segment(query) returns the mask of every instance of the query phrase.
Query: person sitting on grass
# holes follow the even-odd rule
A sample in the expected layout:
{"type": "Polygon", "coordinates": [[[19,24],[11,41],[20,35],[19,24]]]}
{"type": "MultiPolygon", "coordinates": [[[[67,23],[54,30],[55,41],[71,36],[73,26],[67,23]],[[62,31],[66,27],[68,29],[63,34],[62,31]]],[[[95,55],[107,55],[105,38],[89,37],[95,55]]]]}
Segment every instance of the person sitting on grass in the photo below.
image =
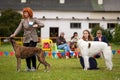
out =
{"type": "MultiPolygon", "coordinates": [[[[97,68],[97,62],[95,58],[94,57],[90,57],[89,60],[89,64],[90,62],[89,67],[90,65],[89,70],[96,70],[100,68],[97,68]]],[[[88,30],[84,30],[83,33],[83,37],[81,38],[85,41],[93,41],[93,37],[92,36],[88,30]]],[[[82,56],[80,56],[80,63],[82,66],[82,68],[86,67],[84,65],[84,60],[82,56]]]]}

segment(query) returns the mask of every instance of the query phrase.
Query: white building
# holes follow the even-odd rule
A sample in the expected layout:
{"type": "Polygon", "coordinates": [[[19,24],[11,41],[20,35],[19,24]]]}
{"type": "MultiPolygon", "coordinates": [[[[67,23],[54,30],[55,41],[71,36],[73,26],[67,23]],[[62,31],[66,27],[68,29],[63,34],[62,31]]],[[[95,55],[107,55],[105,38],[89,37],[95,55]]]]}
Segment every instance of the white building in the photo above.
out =
{"type": "Polygon", "coordinates": [[[72,36],[74,32],[78,32],[78,33],[81,38],[83,30],[87,29],[90,30],[97,25],[98,25],[106,29],[113,29],[115,28],[115,24],[120,22],[120,0],[19,0],[13,1],[15,0],[10,0],[7,2],[8,0],[3,0],[5,1],[1,1],[0,5],[0,9],[4,9],[11,8],[16,10],[21,11],[23,7],[29,6],[30,7],[34,10],[34,17],[36,17],[40,19],[45,25],[45,27],[41,29],[41,38],[45,38],[56,37],[58,36],[60,32],[65,32],[65,36],[68,41],[69,41],[71,36],[72,36]],[[17,7],[18,6],[20,7],[17,7]]]}

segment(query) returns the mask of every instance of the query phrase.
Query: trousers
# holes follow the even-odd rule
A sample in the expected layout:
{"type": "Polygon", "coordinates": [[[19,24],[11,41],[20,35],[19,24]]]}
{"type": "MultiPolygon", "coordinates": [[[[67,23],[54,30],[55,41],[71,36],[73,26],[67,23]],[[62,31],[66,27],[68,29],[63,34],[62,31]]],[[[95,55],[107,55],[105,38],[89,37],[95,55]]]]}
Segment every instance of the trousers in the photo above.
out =
{"type": "MultiPolygon", "coordinates": [[[[33,66],[36,70],[36,55],[33,55],[33,56],[26,58],[26,63],[28,68],[31,69],[31,61],[32,63],[32,68],[33,66]]],[[[30,47],[36,47],[37,43],[37,42],[30,41],[30,43],[23,43],[23,46],[30,47]]]]}

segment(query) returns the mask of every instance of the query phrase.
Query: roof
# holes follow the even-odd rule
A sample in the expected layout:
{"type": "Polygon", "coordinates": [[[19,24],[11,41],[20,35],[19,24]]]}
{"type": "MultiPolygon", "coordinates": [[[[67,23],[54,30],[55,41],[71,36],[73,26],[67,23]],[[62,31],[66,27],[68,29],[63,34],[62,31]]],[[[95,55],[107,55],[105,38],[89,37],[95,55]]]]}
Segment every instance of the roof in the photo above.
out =
{"type": "Polygon", "coordinates": [[[101,5],[100,5],[96,2],[99,0],[65,0],[65,3],[64,4],[60,4],[59,0],[27,0],[27,3],[21,3],[21,0],[0,0],[0,9],[6,9],[11,8],[16,10],[20,10],[24,7],[30,7],[35,10],[49,10],[64,11],[120,11],[120,7],[119,3],[120,5],[120,0],[103,0],[103,4],[101,5]]]}

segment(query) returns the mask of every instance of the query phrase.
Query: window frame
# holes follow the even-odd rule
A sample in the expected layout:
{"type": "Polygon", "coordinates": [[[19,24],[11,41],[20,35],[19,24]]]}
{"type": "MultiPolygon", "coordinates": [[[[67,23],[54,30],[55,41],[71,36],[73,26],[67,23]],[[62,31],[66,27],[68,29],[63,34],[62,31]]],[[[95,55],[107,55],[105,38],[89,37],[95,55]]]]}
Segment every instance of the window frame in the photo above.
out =
{"type": "Polygon", "coordinates": [[[70,25],[70,29],[81,29],[81,23],[79,22],[80,23],[76,22],[71,22],[70,25]]]}

